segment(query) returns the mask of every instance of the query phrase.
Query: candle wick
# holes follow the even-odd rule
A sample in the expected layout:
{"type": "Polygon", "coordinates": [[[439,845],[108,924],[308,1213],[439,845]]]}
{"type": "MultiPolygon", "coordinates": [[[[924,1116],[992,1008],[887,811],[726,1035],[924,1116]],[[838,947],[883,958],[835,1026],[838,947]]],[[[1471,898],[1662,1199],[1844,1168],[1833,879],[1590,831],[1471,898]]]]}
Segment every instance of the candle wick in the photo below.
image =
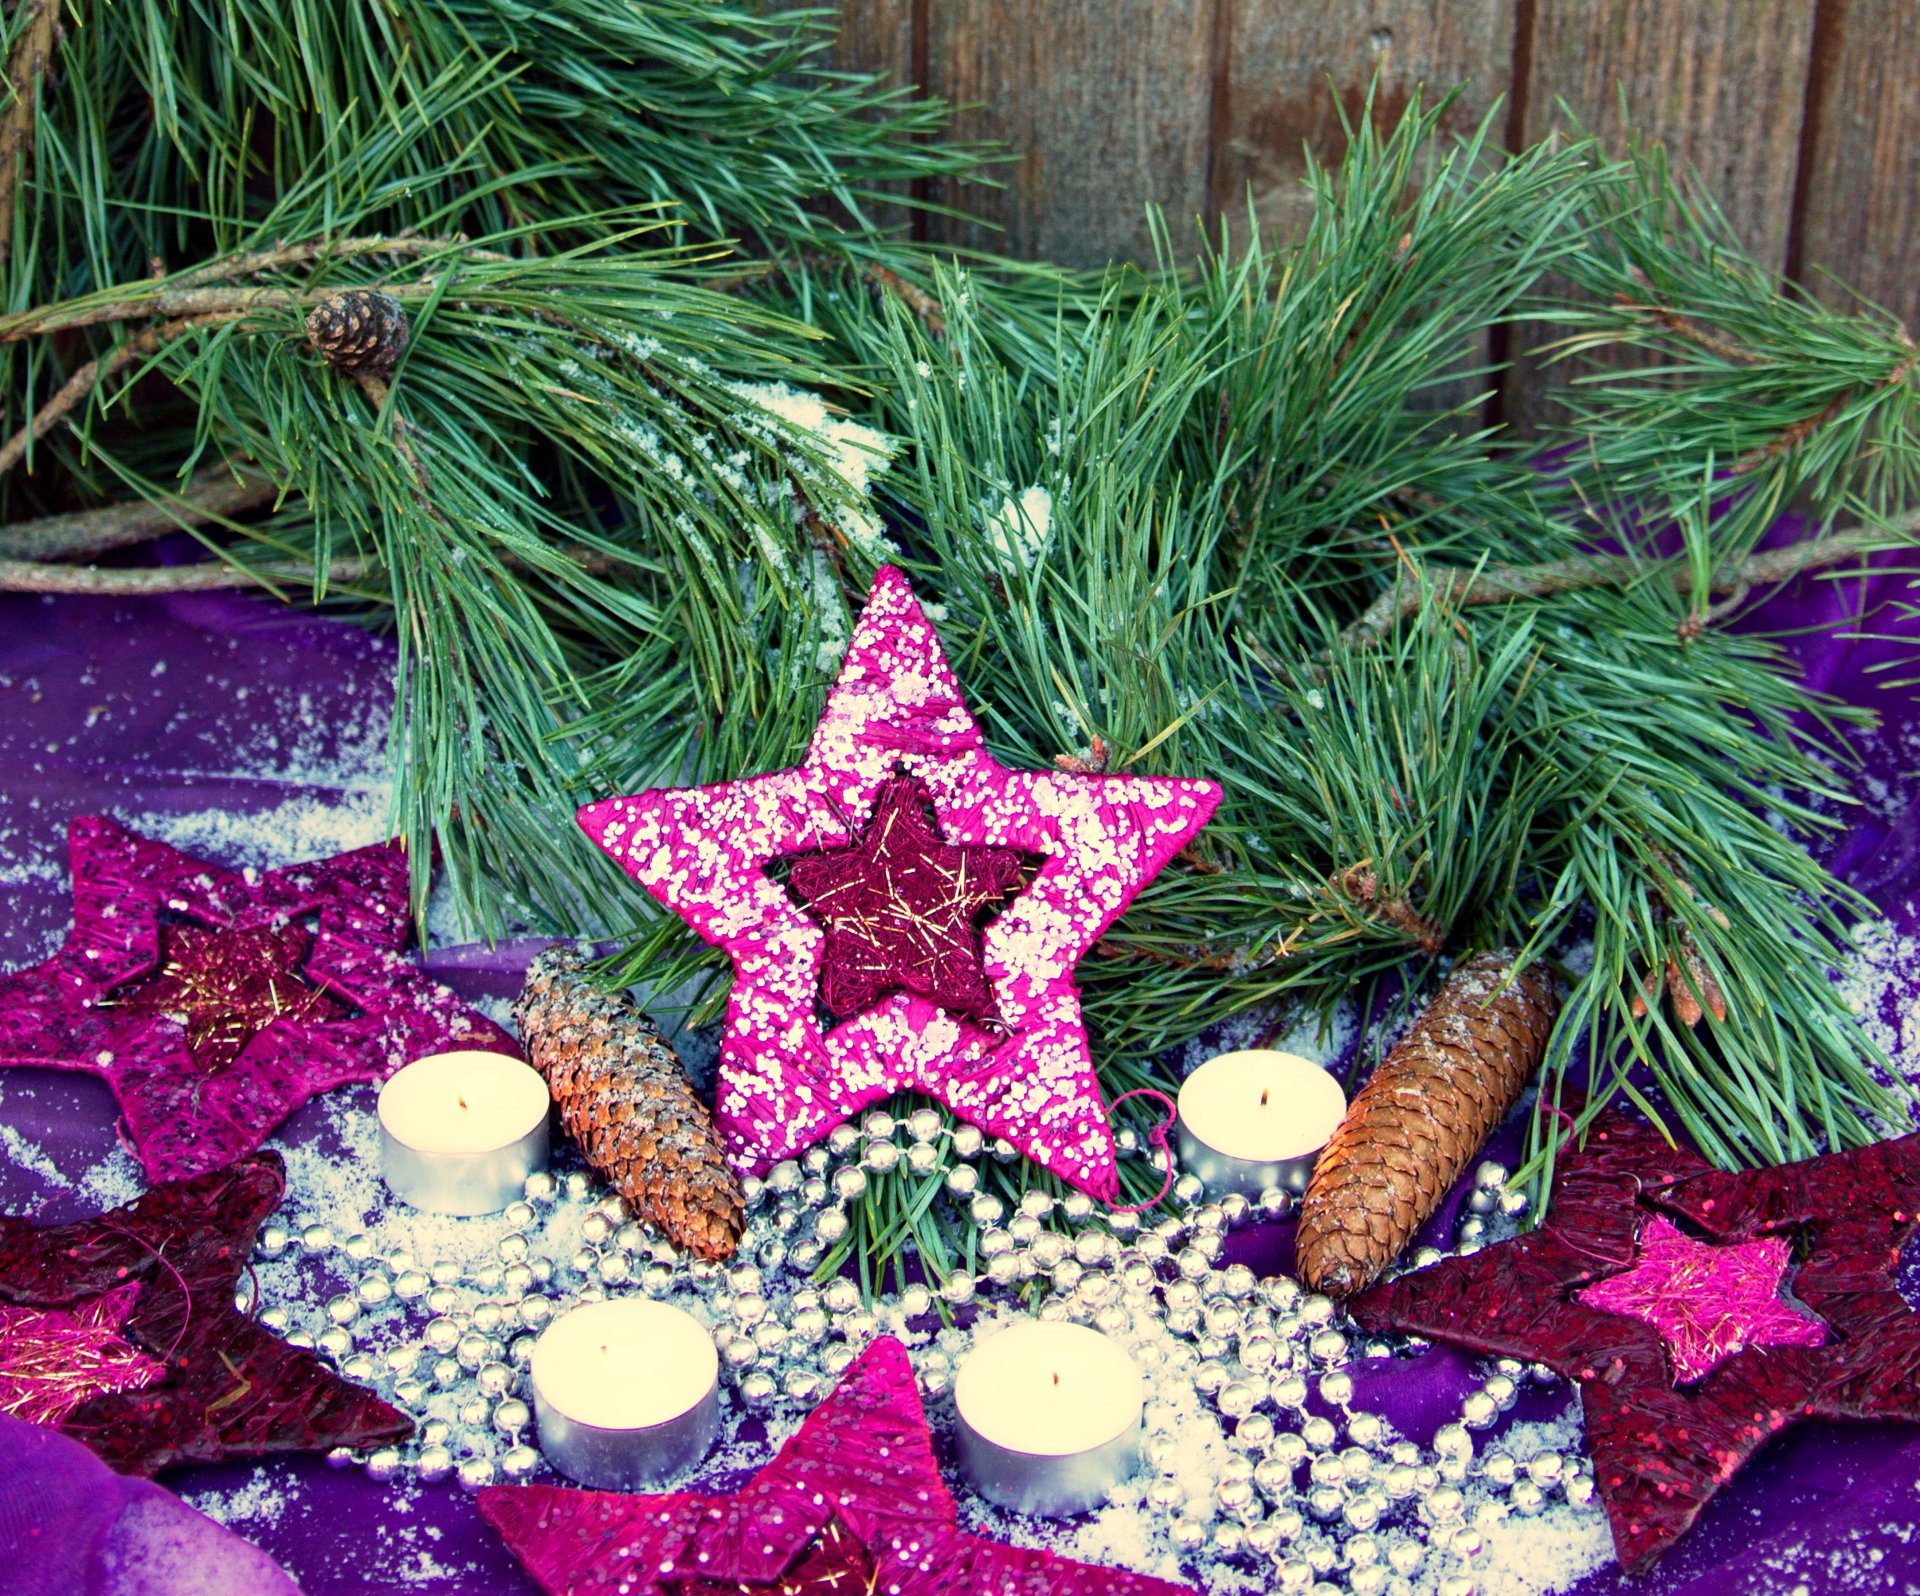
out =
{"type": "Polygon", "coordinates": [[[463,1093],[457,1093],[457,1099],[460,1109],[467,1110],[468,1106],[463,1093]]]}
{"type": "Polygon", "coordinates": [[[1052,1379],[1054,1386],[1058,1386],[1060,1382],[1060,1378],[1057,1371],[1052,1374],[1052,1379]]]}
{"type": "Polygon", "coordinates": [[[1263,1108],[1268,1106],[1270,1089],[1264,1088],[1261,1095],[1260,1103],[1263,1108]]]}

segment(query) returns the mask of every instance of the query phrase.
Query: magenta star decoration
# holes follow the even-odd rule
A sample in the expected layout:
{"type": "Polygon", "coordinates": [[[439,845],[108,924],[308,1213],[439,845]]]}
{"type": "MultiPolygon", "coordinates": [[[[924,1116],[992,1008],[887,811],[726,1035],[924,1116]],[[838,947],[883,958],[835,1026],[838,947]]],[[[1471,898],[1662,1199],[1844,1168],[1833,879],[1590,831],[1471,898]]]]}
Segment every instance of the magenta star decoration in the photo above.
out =
{"type": "Polygon", "coordinates": [[[820,1000],[837,1019],[856,1017],[893,991],[915,992],[952,1014],[981,1019],[993,1012],[993,993],[984,968],[980,915],[1020,884],[1021,856],[1011,849],[945,844],[927,817],[930,800],[923,783],[907,776],[883,783],[865,828],[853,846],[793,858],[788,881],[807,913],[827,934],[820,979],[820,1000]]]}
{"type": "Polygon", "coordinates": [[[960,1530],[954,1502],[939,1472],[906,1351],[899,1340],[877,1338],[768,1466],[732,1495],[626,1495],[552,1486],[498,1486],[480,1492],[479,1509],[545,1590],[561,1596],[684,1596],[737,1588],[814,1589],[823,1552],[840,1567],[873,1579],[869,1588],[899,1596],[1193,1596],[1186,1588],[1141,1575],[1067,1560],[1055,1553],[1009,1547],[960,1530]],[[866,1556],[848,1557],[842,1535],[859,1543],[866,1556]],[[793,1577],[804,1573],[816,1578],[812,1588],[793,1577]]]}
{"type": "Polygon", "coordinates": [[[1823,1345],[1824,1328],[1780,1300],[1790,1249],[1785,1237],[1766,1237],[1747,1243],[1713,1247],[1691,1239],[1664,1217],[1650,1216],[1642,1226],[1635,1266],[1574,1294],[1586,1306],[1637,1318],[1652,1326],[1666,1347],[1678,1381],[1685,1384],[1705,1377],[1726,1358],[1748,1346],[1823,1345]]]}
{"type": "Polygon", "coordinates": [[[1765,1170],[1726,1175],[1645,1125],[1611,1112],[1594,1121],[1583,1149],[1567,1151],[1556,1165],[1552,1203],[1544,1224],[1527,1235],[1402,1276],[1352,1299],[1348,1307],[1363,1329],[1405,1331],[1485,1353],[1545,1364],[1579,1383],[1598,1494],[1607,1510],[1619,1560],[1630,1573],[1643,1571],[1683,1534],[1710,1499],[1771,1436],[1804,1419],[1920,1419],[1920,1321],[1896,1288],[1901,1249],[1920,1227],[1920,1135],[1765,1170]]]}
{"type": "Polygon", "coordinates": [[[119,1473],[150,1476],[171,1465],[385,1444],[410,1435],[412,1420],[367,1390],[342,1380],[315,1354],[281,1341],[236,1307],[236,1295],[258,1228],[285,1195],[284,1169],[276,1153],[262,1152],[196,1178],[160,1183],[135,1201],[90,1219],[54,1227],[0,1214],[0,1404],[33,1418],[4,1399],[25,1389],[40,1404],[40,1419],[85,1444],[119,1473]],[[65,1385],[39,1378],[61,1339],[72,1361],[65,1385]]]}
{"type": "Polygon", "coordinates": [[[904,1087],[920,1090],[1092,1195],[1111,1201],[1118,1193],[1112,1135],[1089,1053],[1073,969],[1101,934],[1213,813],[1221,790],[1209,781],[1008,770],[989,757],[932,628],[897,569],[879,571],[804,763],[789,770],[700,788],[651,791],[589,805],[579,813],[583,829],[654,895],[731,956],[736,969],[719,1064],[716,1118],[736,1163],[754,1173],[807,1147],[868,1104],[904,1087]],[[877,952],[842,934],[816,895],[811,915],[768,870],[776,860],[808,853],[871,893],[893,863],[950,875],[959,868],[944,846],[974,857],[965,891],[943,901],[924,879],[896,932],[868,925],[877,952]],[[991,881],[1015,881],[1004,854],[1038,861],[1034,877],[979,930],[973,918],[1008,887],[967,908],[991,881]],[[977,1007],[977,986],[955,1003],[974,934],[990,1007],[977,1007]],[[933,825],[896,784],[904,775],[931,802],[933,825]],[[820,1011],[838,1016],[859,997],[860,1011],[829,1026],[820,1011]],[[918,936],[925,958],[902,952],[918,936]]]}
{"type": "Polygon", "coordinates": [[[410,1058],[459,1046],[517,1051],[507,1035],[426,977],[403,953],[409,934],[407,861],[397,845],[376,845],[315,862],[266,871],[225,870],[99,817],[82,817],[69,827],[75,925],[59,952],[43,964],[0,977],[0,1065],[31,1065],[89,1073],[108,1081],[122,1110],[125,1137],[153,1180],[184,1177],[219,1167],[259,1146],[286,1115],[315,1095],[346,1083],[380,1081],[410,1058]]]}

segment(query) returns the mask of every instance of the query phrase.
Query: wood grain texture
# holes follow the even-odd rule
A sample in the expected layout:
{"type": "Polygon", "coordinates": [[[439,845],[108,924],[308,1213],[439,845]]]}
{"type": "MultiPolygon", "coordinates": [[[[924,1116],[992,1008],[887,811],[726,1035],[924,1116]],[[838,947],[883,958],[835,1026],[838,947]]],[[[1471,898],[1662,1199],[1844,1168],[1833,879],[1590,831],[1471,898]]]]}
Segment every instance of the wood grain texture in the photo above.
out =
{"type": "MultiPolygon", "coordinates": [[[[1611,151],[1623,148],[1627,121],[1640,136],[1664,143],[1676,172],[1695,171],[1747,248],[1763,264],[1784,271],[1788,260],[1801,127],[1812,57],[1816,0],[1535,0],[1528,79],[1522,87],[1526,114],[1514,132],[1518,141],[1531,143],[1568,122],[1560,102],[1611,151]]],[[[1548,395],[1561,374],[1522,357],[1508,385],[1508,418],[1527,428],[1551,413],[1548,395]]],[[[1516,344],[1534,342],[1523,328],[1516,344]]]]}
{"type": "MultiPolygon", "coordinates": [[[[838,32],[830,62],[838,70],[884,74],[897,86],[914,86],[922,75],[916,53],[914,0],[837,0],[838,32]]],[[[889,229],[905,229],[913,226],[914,212],[905,204],[880,208],[871,217],[876,225],[889,229]]]]}
{"type": "Polygon", "coordinates": [[[1028,0],[935,0],[925,11],[927,88],[967,108],[955,123],[960,137],[1003,139],[1024,158],[1003,170],[1004,190],[970,186],[936,196],[1002,228],[933,218],[931,237],[1078,266],[1150,255],[1144,211],[1150,201],[1164,207],[1177,240],[1191,239],[1192,220],[1207,210],[1215,0],[1076,0],[1070,4],[1034,5],[1028,0]]]}
{"type": "Polygon", "coordinates": [[[1817,294],[1838,307],[1851,303],[1851,296],[1831,279],[1835,276],[1920,331],[1920,163],[1920,0],[1822,0],[1817,80],[1810,98],[1794,270],[1817,294]]]}
{"type": "Polygon", "coordinates": [[[1337,164],[1347,146],[1341,116],[1356,120],[1364,108],[1368,86],[1379,73],[1374,119],[1381,126],[1395,122],[1423,84],[1428,104],[1459,84],[1465,89],[1444,120],[1450,130],[1463,133],[1475,127],[1510,87],[1516,0],[1390,0],[1364,7],[1347,4],[1274,4],[1272,0],[1220,0],[1225,9],[1223,62],[1212,113],[1218,142],[1213,161],[1212,202],[1240,237],[1250,195],[1263,239],[1280,244],[1301,237],[1312,211],[1304,181],[1309,153],[1319,164],[1337,164]]]}

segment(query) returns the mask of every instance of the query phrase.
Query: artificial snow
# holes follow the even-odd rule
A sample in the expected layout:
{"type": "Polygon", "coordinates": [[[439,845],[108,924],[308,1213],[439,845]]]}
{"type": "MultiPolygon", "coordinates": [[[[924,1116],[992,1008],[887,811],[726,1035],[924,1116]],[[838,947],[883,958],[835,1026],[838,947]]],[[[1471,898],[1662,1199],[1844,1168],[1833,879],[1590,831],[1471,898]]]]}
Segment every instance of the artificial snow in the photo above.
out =
{"type": "Polygon", "coordinates": [[[1012,571],[1032,568],[1044,550],[1049,536],[1053,507],[1052,494],[1045,486],[1028,486],[1016,496],[1010,493],[984,512],[984,529],[989,546],[993,549],[1003,569],[1012,571]]]}

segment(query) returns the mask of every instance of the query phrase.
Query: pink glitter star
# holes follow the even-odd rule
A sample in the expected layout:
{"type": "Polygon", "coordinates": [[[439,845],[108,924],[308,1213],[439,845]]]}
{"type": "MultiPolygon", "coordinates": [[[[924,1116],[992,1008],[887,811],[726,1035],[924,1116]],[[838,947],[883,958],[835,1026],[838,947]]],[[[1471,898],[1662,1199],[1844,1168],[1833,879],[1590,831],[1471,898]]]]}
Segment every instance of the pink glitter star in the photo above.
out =
{"type": "Polygon", "coordinates": [[[141,1352],[121,1334],[141,1288],[132,1283],[70,1308],[0,1307],[0,1412],[37,1424],[55,1426],[94,1395],[144,1389],[167,1374],[165,1365],[141,1352]]]}
{"type": "Polygon", "coordinates": [[[154,1181],[206,1173],[258,1147],[287,1115],[317,1094],[348,1083],[381,1081],[412,1057],[456,1047],[514,1049],[509,1037],[431,980],[402,952],[409,938],[407,858],[394,843],[265,871],[225,869],[100,817],[78,817],[69,825],[75,923],[61,950],[41,964],[0,976],[0,1066],[35,1066],[93,1074],[107,1082],[121,1107],[126,1140],[154,1181]]]}
{"type": "Polygon", "coordinates": [[[1635,1267],[1575,1293],[1577,1300],[1589,1307],[1637,1318],[1653,1327],[1665,1344],[1678,1384],[1690,1383],[1706,1376],[1725,1359],[1746,1347],[1825,1344],[1825,1329],[1819,1322],[1792,1309],[1779,1296],[1789,1254],[1789,1240],[1776,1235],[1734,1245],[1712,1246],[1693,1240],[1667,1219],[1654,1215],[1643,1224],[1635,1267]]]}
{"type": "Polygon", "coordinates": [[[1073,968],[1139,891],[1205,823],[1221,795],[1211,781],[1011,771],[989,757],[933,630],[899,571],[880,570],[804,762],[794,769],[700,788],[649,791],[584,807],[579,824],[620,864],[707,940],[729,951],[736,969],[719,1065],[716,1119],[738,1165],[755,1172],[810,1145],[861,1108],[904,1087],[924,1092],[1088,1193],[1110,1201],[1118,1192],[1111,1130],[1091,1062],[1073,968]],[[815,1007],[828,936],[766,871],[774,859],[844,845],[847,815],[866,815],[901,768],[926,788],[946,843],[1040,857],[1035,879],[984,928],[980,957],[1000,1022],[990,1030],[911,991],[898,991],[827,1032],[815,1007]]]}

